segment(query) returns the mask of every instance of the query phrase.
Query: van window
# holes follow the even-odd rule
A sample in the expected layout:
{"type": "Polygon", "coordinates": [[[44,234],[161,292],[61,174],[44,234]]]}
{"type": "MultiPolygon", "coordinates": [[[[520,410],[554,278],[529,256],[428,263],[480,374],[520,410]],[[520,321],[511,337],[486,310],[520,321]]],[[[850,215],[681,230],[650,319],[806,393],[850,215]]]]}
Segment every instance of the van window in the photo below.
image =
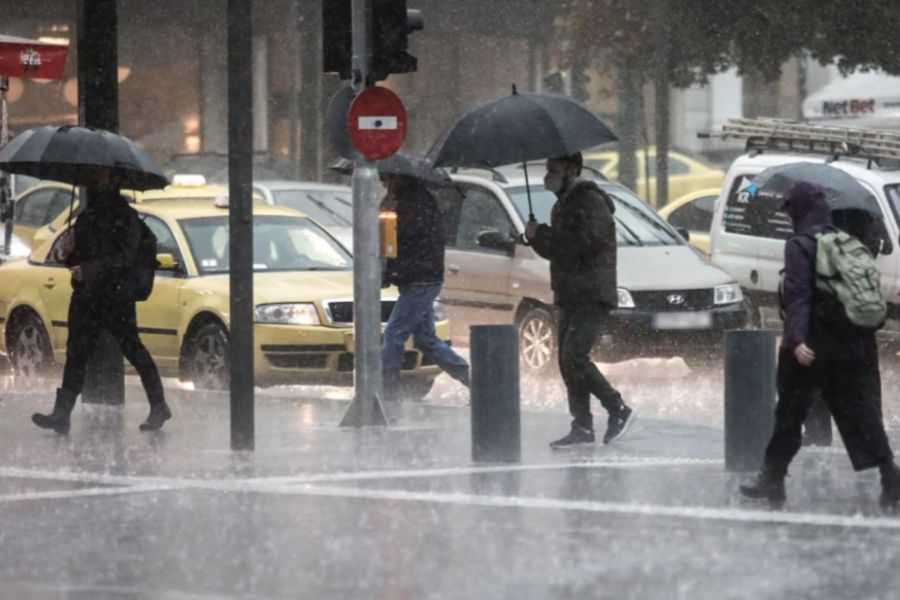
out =
{"type": "Polygon", "coordinates": [[[753,197],[745,190],[751,182],[752,175],[747,174],[736,177],[729,192],[723,217],[724,230],[729,233],[785,240],[794,232],[788,213],[780,209],[781,200],[775,197],[759,195],[753,197]]]}
{"type": "Polygon", "coordinates": [[[885,186],[884,190],[890,206],[895,222],[896,223],[900,224],[900,184],[893,184],[885,186]]]}

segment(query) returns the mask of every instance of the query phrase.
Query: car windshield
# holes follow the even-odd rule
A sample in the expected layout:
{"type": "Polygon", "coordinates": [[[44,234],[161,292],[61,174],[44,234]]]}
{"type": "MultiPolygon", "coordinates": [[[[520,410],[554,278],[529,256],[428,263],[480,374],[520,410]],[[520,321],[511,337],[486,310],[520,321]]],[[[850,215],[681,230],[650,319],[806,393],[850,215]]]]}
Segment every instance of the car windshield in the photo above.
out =
{"type": "MultiPolygon", "coordinates": [[[[255,272],[276,271],[317,271],[348,270],[352,269],[352,259],[348,253],[316,224],[305,218],[274,216],[255,216],[253,226],[253,267],[255,272]]],[[[229,269],[229,235],[228,216],[184,219],[179,221],[186,237],[199,272],[203,274],[227,273],[229,269]]]]}
{"type": "Polygon", "coordinates": [[[326,190],[287,189],[285,190],[273,190],[272,194],[275,204],[287,206],[304,213],[325,226],[352,226],[352,193],[348,191],[326,190]]]}
{"type": "MultiPolygon", "coordinates": [[[[636,196],[625,189],[616,187],[604,189],[614,200],[616,209],[614,215],[616,223],[617,241],[619,246],[655,246],[682,245],[680,239],[671,227],[667,224],[649,207],[636,196]]],[[[531,186],[531,198],[537,222],[549,223],[553,204],[556,202],[556,195],[541,187],[531,186]]],[[[528,200],[526,187],[509,188],[507,192],[523,222],[528,220],[528,200]]]]}

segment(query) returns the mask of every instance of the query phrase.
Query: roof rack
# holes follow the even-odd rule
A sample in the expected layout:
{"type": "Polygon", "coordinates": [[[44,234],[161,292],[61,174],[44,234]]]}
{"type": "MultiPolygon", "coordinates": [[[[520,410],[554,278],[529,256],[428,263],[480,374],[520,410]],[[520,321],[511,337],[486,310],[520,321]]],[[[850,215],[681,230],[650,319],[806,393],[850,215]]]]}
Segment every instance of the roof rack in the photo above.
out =
{"type": "Polygon", "coordinates": [[[723,127],[721,133],[711,134],[697,134],[700,138],[720,137],[724,139],[746,140],[746,150],[752,152],[775,151],[827,155],[835,160],[842,156],[868,159],[870,168],[873,161],[878,163],[878,159],[900,159],[900,132],[816,125],[776,119],[729,119],[723,127]]]}

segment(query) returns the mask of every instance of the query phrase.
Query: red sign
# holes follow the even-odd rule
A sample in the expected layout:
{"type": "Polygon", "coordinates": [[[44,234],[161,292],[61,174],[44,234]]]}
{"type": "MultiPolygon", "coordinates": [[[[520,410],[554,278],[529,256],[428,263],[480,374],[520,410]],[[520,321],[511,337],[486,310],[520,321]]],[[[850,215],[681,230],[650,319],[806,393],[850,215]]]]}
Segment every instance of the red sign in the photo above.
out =
{"type": "Polygon", "coordinates": [[[68,46],[9,36],[0,35],[0,76],[36,79],[63,79],[68,46]]]}
{"type": "Polygon", "coordinates": [[[388,89],[381,87],[370,87],[361,92],[351,103],[348,115],[348,127],[350,138],[355,148],[368,160],[382,160],[390,157],[402,146],[407,130],[407,118],[405,109],[399,97],[388,89]]]}

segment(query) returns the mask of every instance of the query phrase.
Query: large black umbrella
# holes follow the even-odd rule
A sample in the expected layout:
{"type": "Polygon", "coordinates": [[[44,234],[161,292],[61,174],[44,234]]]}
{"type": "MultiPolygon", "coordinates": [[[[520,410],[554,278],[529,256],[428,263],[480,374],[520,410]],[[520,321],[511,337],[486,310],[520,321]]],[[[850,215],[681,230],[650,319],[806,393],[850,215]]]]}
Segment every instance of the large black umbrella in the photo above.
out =
{"type": "Polygon", "coordinates": [[[849,210],[861,210],[878,217],[882,217],[876,197],[855,178],[842,170],[824,163],[796,162],[768,168],[752,178],[753,183],[757,188],[754,192],[782,199],[795,183],[802,181],[811,182],[824,188],[828,205],[832,211],[849,210]]]}
{"type": "MultiPolygon", "coordinates": [[[[579,102],[567,96],[550,94],[518,93],[514,87],[511,95],[483,105],[463,114],[437,140],[425,158],[436,166],[493,167],[563,156],[618,139],[598,117],[579,102]]],[[[525,172],[527,184],[527,166],[525,172]]]]}
{"type": "MultiPolygon", "coordinates": [[[[428,184],[437,186],[450,185],[452,182],[448,174],[442,169],[433,167],[428,161],[403,154],[398,153],[387,159],[375,162],[374,165],[380,173],[389,174],[403,175],[419,179],[428,184]]],[[[351,175],[356,161],[345,158],[339,158],[330,168],[339,173],[346,175],[351,175]]]]}
{"type": "Polygon", "coordinates": [[[43,126],[28,130],[18,135],[0,150],[0,170],[39,178],[59,181],[77,185],[87,184],[96,173],[101,172],[116,176],[122,188],[137,190],[160,189],[169,183],[162,170],[149,156],[127,137],[104,130],[70,126],[43,126]]]}

